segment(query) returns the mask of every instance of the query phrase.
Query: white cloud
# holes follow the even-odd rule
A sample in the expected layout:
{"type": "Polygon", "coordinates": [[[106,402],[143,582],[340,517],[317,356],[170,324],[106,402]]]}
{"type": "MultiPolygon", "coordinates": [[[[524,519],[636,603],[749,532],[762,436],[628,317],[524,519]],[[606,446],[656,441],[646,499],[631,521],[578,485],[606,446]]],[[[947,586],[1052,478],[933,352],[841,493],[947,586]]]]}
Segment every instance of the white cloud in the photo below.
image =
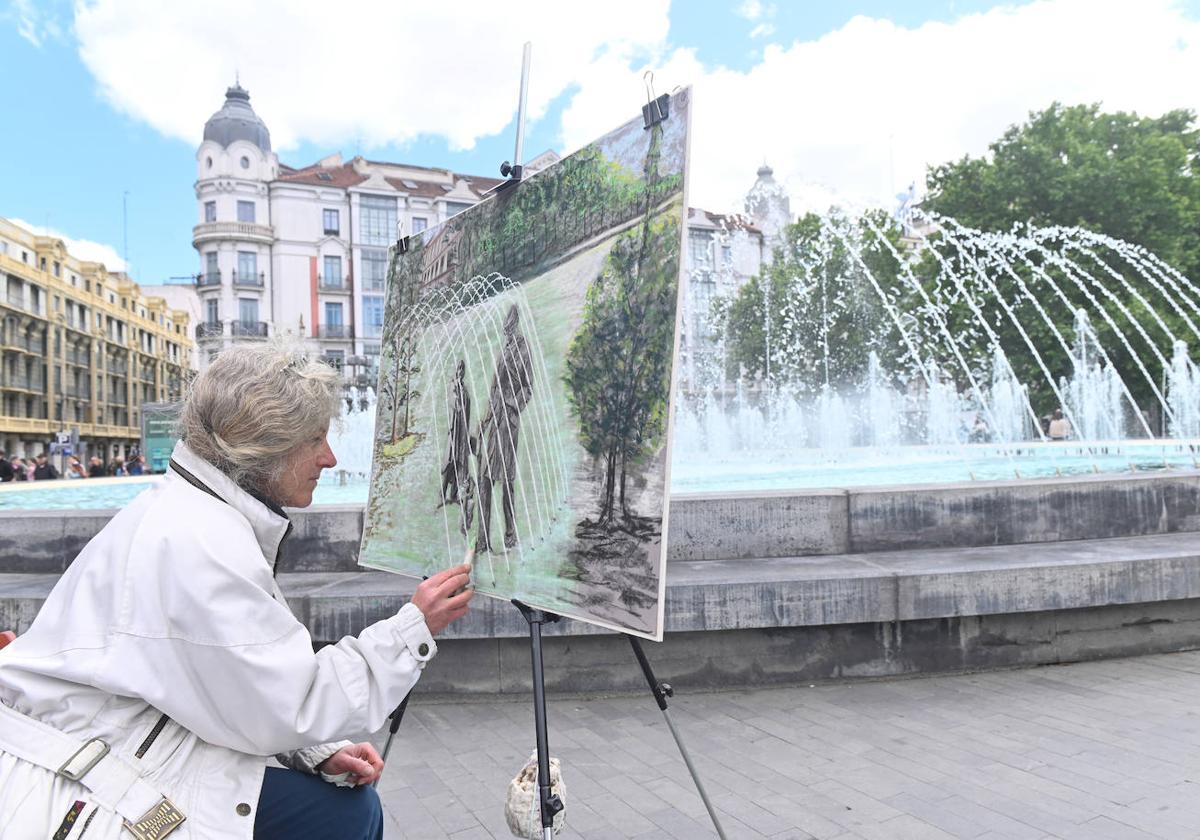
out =
{"type": "Polygon", "coordinates": [[[53,10],[38,7],[32,0],[10,0],[5,11],[0,14],[0,20],[11,20],[15,22],[18,35],[39,49],[45,41],[61,39],[62,29],[53,10]]]}
{"type": "Polygon", "coordinates": [[[19,218],[12,218],[8,220],[37,236],[47,236],[63,240],[69,254],[78,260],[102,263],[109,272],[124,271],[126,267],[125,261],[119,255],[117,250],[111,246],[90,240],[73,238],[53,228],[32,224],[19,218]]]}
{"type": "Polygon", "coordinates": [[[759,0],[744,0],[736,7],[735,12],[738,16],[742,17],[749,21],[753,22],[757,21],[765,15],[770,16],[774,11],[774,5],[766,6],[759,0]]]}
{"type": "Polygon", "coordinates": [[[198,144],[204,122],[219,107],[236,71],[270,130],[274,146],[285,149],[302,139],[333,147],[351,137],[370,145],[407,141],[423,134],[443,135],[454,148],[470,148],[478,138],[501,132],[514,116],[520,77],[522,43],[534,42],[529,100],[530,118],[542,116],[551,100],[572,85],[597,56],[621,56],[628,60],[666,39],[668,0],[610,0],[583,25],[565,24],[562,6],[553,0],[408,3],[391,0],[346,0],[333,6],[311,0],[210,0],[204,3],[163,3],[158,0],[79,0],[74,21],[82,58],[111,104],[168,135],[198,144]]]}
{"type": "MultiPolygon", "coordinates": [[[[333,11],[318,2],[215,0],[202,4],[163,4],[152,0],[80,0],[75,23],[81,54],[109,101],[171,136],[195,143],[237,68],[278,149],[306,140],[334,149],[353,137],[373,145],[438,134],[460,149],[504,129],[514,115],[522,41],[534,41],[529,115],[536,120],[555,96],[570,91],[561,126],[563,150],[570,151],[636,115],[645,95],[641,73],[653,66],[657,93],[688,83],[696,88],[691,203],[717,210],[736,210],[764,158],[795,196],[794,209],[820,209],[831,197],[848,204],[889,204],[910,181],[923,182],[925,166],[981,152],[1006,128],[1056,100],[1153,115],[1178,107],[1200,108],[1200,25],[1171,0],[1044,0],[911,28],[861,16],[815,40],[765,44],[755,64],[745,71],[705,66],[692,48],[668,49],[667,1],[613,0],[583,25],[565,24],[561,4],[549,1],[408,4],[346,0],[333,11]]],[[[747,0],[737,12],[757,26],[771,26],[773,5],[747,0]]]]}
{"type": "MultiPolygon", "coordinates": [[[[923,183],[925,166],[980,153],[1009,126],[1057,100],[1068,104],[1100,102],[1104,108],[1156,115],[1173,108],[1200,108],[1200,25],[1169,0],[1146,0],[1137,4],[1088,0],[1044,0],[1018,7],[1006,6],[948,23],[928,23],[912,29],[860,16],[816,40],[766,46],[760,62],[745,72],[702,66],[691,49],[661,52],[654,65],[659,91],[690,82],[695,88],[691,203],[717,210],[736,210],[764,158],[793,194],[793,210],[825,209],[827,196],[849,204],[894,204],[894,195],[911,182],[923,183]]],[[[575,148],[630,116],[638,95],[641,65],[624,65],[615,55],[594,63],[563,115],[565,148],[575,148]]]]}

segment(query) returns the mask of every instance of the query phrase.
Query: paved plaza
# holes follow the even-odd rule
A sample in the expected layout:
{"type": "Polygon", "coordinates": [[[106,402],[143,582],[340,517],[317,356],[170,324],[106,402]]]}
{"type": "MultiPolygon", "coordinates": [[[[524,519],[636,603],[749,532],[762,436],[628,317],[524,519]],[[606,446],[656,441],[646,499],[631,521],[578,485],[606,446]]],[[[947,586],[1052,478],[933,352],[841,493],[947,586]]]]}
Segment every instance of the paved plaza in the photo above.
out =
{"type": "MultiPolygon", "coordinates": [[[[1134,840],[1200,838],[1200,652],[978,674],[688,695],[675,698],[671,708],[730,838],[821,838],[825,840],[907,840],[911,838],[1134,840]]],[[[550,698],[550,748],[562,761],[568,796],[566,838],[702,838],[715,836],[660,712],[649,695],[612,698],[550,698]]],[[[502,817],[506,785],[534,749],[532,707],[529,699],[453,703],[414,698],[379,787],[389,819],[387,837],[468,840],[511,837],[502,817]]]]}

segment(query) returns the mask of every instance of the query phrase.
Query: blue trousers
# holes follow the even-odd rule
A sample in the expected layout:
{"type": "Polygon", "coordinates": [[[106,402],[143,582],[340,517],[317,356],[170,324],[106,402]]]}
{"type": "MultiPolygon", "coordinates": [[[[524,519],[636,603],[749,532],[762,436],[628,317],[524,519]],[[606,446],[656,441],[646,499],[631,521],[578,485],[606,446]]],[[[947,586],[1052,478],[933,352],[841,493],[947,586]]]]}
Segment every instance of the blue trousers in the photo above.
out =
{"type": "Polygon", "coordinates": [[[292,770],[270,767],[266,769],[255,819],[254,840],[383,840],[383,817],[381,803],[374,789],[369,786],[342,788],[326,782],[319,777],[292,770]]]}

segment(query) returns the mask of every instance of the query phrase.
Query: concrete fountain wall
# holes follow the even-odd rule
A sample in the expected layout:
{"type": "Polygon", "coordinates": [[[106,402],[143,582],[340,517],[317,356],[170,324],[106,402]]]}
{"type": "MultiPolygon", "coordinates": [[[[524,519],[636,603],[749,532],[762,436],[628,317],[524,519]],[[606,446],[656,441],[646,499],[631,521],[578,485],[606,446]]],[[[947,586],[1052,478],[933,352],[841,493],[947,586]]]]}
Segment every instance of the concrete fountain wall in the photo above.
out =
{"type": "MultiPolygon", "coordinates": [[[[661,676],[683,687],[778,682],[1008,666],[1200,647],[1200,471],[1081,478],[791,493],[676,496],[671,503],[666,642],[649,650],[661,676]]],[[[318,642],[333,641],[397,610],[412,593],[412,580],[355,566],[363,518],[362,506],[332,506],[293,513],[296,526],[278,573],[293,608],[318,642]]],[[[0,512],[0,627],[27,628],[53,583],[87,541],[112,517],[113,511],[0,512]]],[[[529,670],[525,623],[508,603],[481,597],[469,617],[452,628],[422,683],[426,691],[527,691],[529,670]]],[[[640,678],[623,638],[566,620],[548,628],[546,655],[552,689],[575,691],[638,687],[640,678]]]]}

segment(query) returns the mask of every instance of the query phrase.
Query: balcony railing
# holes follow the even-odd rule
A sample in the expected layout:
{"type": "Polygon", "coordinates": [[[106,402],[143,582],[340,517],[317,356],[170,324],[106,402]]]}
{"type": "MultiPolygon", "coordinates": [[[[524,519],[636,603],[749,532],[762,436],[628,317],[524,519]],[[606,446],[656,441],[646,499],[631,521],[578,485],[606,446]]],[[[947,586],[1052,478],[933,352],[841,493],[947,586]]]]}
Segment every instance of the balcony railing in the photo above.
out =
{"type": "Polygon", "coordinates": [[[196,325],[196,336],[197,340],[222,336],[223,332],[223,322],[219,320],[214,321],[202,322],[196,325]]]}
{"type": "Polygon", "coordinates": [[[344,324],[321,324],[318,328],[318,337],[322,339],[345,339],[352,338],[352,333],[350,327],[344,324]]]}
{"type": "Polygon", "coordinates": [[[231,329],[233,337],[266,337],[268,326],[266,322],[256,321],[239,321],[231,321],[231,329]]]}
{"type": "Polygon", "coordinates": [[[198,287],[206,287],[219,286],[221,283],[221,273],[219,271],[196,274],[195,282],[198,287]]]}
{"type": "Polygon", "coordinates": [[[193,243],[197,244],[208,240],[227,240],[232,239],[265,243],[269,244],[274,241],[273,227],[250,222],[205,222],[193,227],[193,243]]]}
{"type": "Polygon", "coordinates": [[[350,277],[331,277],[318,274],[318,286],[321,291],[334,292],[350,292],[350,277]]]}
{"type": "Polygon", "coordinates": [[[35,339],[31,337],[14,333],[10,333],[0,339],[0,346],[8,348],[18,348],[39,355],[44,355],[45,346],[43,339],[35,339]]]}
{"type": "Polygon", "coordinates": [[[89,367],[91,364],[90,352],[83,350],[68,350],[64,358],[68,364],[85,367],[89,367]]]}
{"type": "Polygon", "coordinates": [[[66,387],[66,395],[71,398],[84,399],[90,399],[91,393],[90,387],[84,386],[76,386],[72,385],[66,387]]]}
{"type": "Polygon", "coordinates": [[[8,305],[24,311],[35,312],[34,308],[27,301],[24,295],[8,292],[6,298],[8,305]]]}
{"type": "Polygon", "coordinates": [[[240,273],[236,270],[232,270],[232,282],[234,286],[249,288],[262,288],[265,283],[265,272],[251,273],[240,273]]]}
{"type": "Polygon", "coordinates": [[[0,381],[0,387],[11,389],[15,389],[42,392],[44,391],[44,379],[40,376],[29,376],[22,374],[5,374],[0,381]]]}
{"type": "Polygon", "coordinates": [[[109,360],[106,366],[106,371],[111,376],[126,376],[128,373],[128,363],[123,361],[109,360]]]}

